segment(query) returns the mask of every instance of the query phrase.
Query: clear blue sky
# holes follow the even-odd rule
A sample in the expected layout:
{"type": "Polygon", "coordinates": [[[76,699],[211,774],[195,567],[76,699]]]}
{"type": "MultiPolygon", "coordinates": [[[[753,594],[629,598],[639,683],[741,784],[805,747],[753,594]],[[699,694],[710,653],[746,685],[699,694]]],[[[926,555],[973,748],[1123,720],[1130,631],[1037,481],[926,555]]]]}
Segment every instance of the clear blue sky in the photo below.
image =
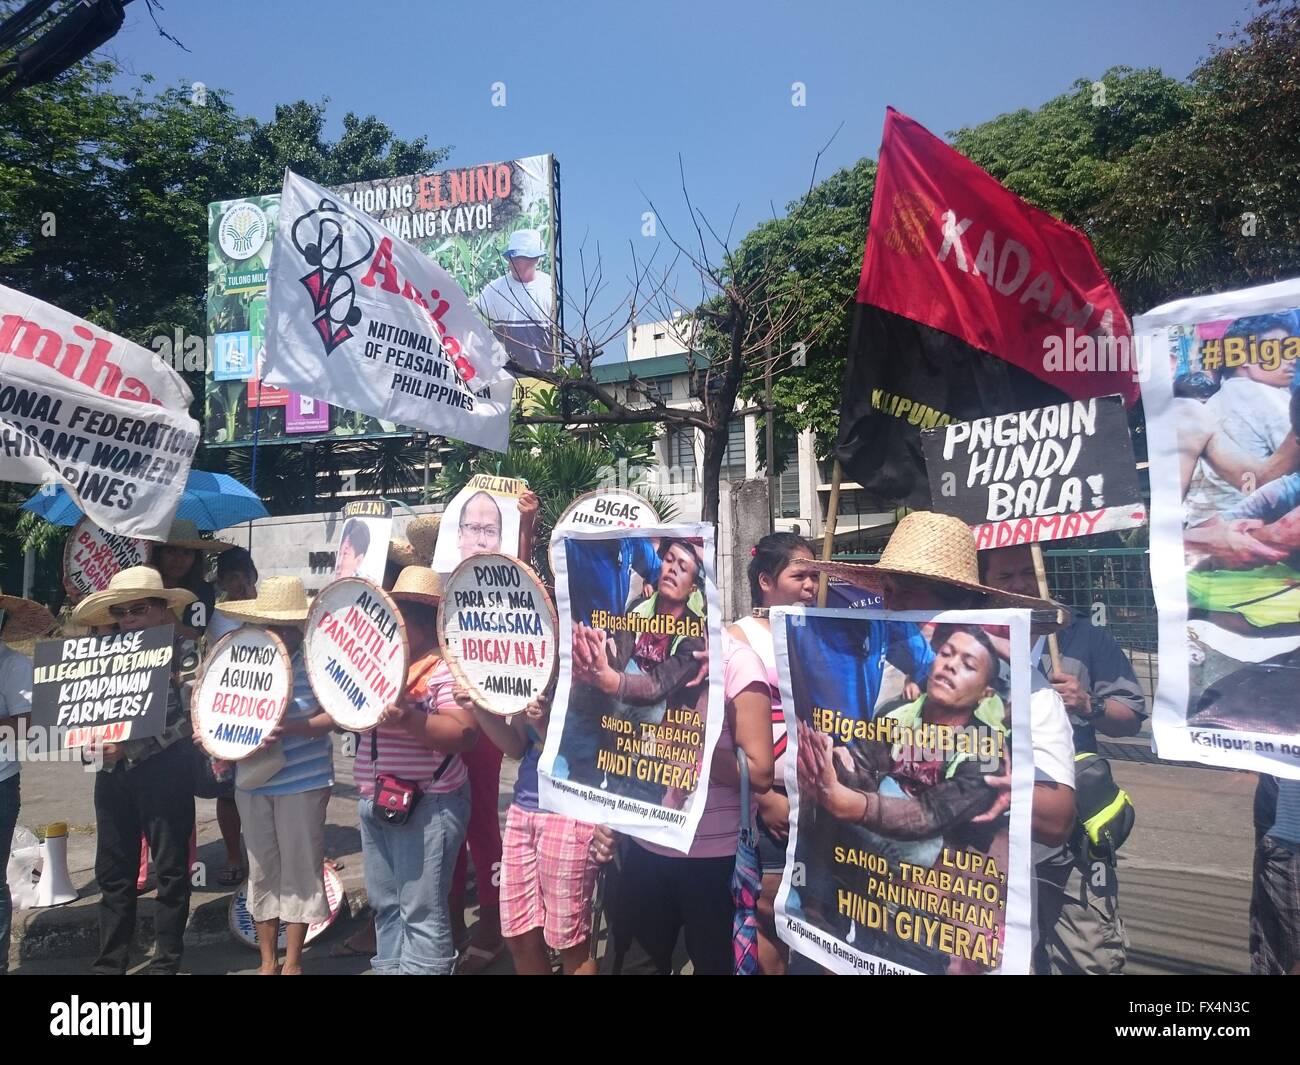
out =
{"type": "MultiPolygon", "coordinates": [[[[240,111],[269,120],[277,103],[329,97],[332,132],[346,111],[376,114],[406,138],[426,134],[433,145],[452,145],[452,166],[551,152],[562,162],[566,281],[575,296],[578,246],[586,238],[589,255],[599,241],[610,285],[601,304],[608,309],[629,290],[630,240],[644,257],[653,241],[641,234],[646,191],[680,238],[688,225],[676,172],[681,153],[693,199],[720,228],[736,213],[736,236],[807,190],[816,152],[845,123],[818,167],[819,177],[878,150],[885,105],[892,104],[940,134],[1023,107],[1032,107],[1113,66],[1156,67],[1179,79],[1189,74],[1217,36],[1250,14],[1249,0],[1093,0],[1078,2],[811,0],[570,0],[548,3],[431,2],[427,0],[166,0],[158,21],[191,50],[187,53],[159,36],[143,0],[128,6],[125,28],[105,49],[135,73],[229,89],[240,111]],[[806,107],[792,107],[792,82],[806,85],[806,107]],[[494,82],[505,82],[507,106],[491,106],[494,82]]],[[[693,295],[682,276],[681,299],[693,295]]]]}

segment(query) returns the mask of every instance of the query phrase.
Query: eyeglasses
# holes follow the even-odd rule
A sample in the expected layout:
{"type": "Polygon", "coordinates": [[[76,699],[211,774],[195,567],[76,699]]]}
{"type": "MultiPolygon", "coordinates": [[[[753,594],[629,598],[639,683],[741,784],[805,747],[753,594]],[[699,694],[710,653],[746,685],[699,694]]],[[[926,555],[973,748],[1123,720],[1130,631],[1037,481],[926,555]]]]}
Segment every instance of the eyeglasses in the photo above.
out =
{"type": "Polygon", "coordinates": [[[144,601],[128,607],[114,606],[109,608],[109,615],[117,620],[145,616],[154,606],[153,601],[144,601]]]}
{"type": "Polygon", "coordinates": [[[459,528],[462,533],[469,533],[471,536],[491,539],[499,536],[499,528],[494,525],[490,525],[472,524],[468,523],[459,525],[459,528]]]}

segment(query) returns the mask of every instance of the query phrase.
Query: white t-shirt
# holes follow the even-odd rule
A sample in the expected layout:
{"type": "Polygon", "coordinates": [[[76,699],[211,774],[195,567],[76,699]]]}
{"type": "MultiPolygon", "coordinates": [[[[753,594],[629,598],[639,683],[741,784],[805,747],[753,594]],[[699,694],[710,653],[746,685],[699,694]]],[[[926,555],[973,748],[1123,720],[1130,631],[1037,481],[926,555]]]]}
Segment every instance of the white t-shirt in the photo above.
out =
{"type": "Polygon", "coordinates": [[[229,617],[222,612],[218,603],[211,615],[206,631],[207,648],[211,649],[219,639],[228,633],[240,628],[244,623],[229,617]]]}
{"type": "MultiPolygon", "coordinates": [[[[1061,697],[1038,669],[1032,671],[1033,687],[1030,698],[1031,733],[1035,774],[1035,781],[1048,781],[1074,789],[1075,784],[1073,731],[1061,697]]],[[[1034,842],[1032,858],[1036,864],[1059,853],[1060,848],[1034,842]]]]}
{"type": "Polygon", "coordinates": [[[527,284],[518,280],[508,270],[505,275],[490,282],[476,300],[479,311],[490,323],[512,359],[522,367],[549,370],[553,365],[551,329],[553,317],[553,289],[551,276],[539,270],[527,284]]]}
{"type": "Polygon", "coordinates": [[[509,269],[506,274],[490,282],[480,294],[477,300],[478,309],[490,322],[498,323],[551,322],[553,315],[553,287],[550,275],[541,271],[536,271],[533,279],[526,283],[519,281],[509,269]]]}
{"type": "MultiPolygon", "coordinates": [[[[1225,380],[1220,390],[1205,403],[1205,408],[1218,421],[1220,430],[1248,455],[1258,459],[1268,458],[1280,447],[1291,428],[1289,412],[1290,390],[1235,376],[1225,380]]],[[[1224,480],[1202,459],[1197,463],[1184,503],[1187,525],[1193,526],[1223,513],[1245,498],[1245,494],[1237,487],[1224,480]]]]}
{"type": "MultiPolygon", "coordinates": [[[[26,714],[31,710],[33,667],[28,657],[0,643],[0,719],[26,714]]],[[[0,757],[0,783],[18,774],[20,765],[16,759],[0,757]]]]}

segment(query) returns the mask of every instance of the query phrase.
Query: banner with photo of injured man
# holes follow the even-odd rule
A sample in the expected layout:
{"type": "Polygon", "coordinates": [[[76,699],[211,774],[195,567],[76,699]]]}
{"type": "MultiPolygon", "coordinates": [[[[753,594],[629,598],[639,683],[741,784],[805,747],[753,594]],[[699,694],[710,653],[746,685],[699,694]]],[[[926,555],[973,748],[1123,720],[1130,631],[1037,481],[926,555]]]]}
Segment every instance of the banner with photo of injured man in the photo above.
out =
{"type": "Polygon", "coordinates": [[[1142,386],[1148,428],[1152,501],[1151,573],[1159,620],[1159,682],[1152,728],[1159,756],[1300,778],[1300,537],[1300,395],[1296,370],[1300,349],[1300,278],[1264,286],[1181,300],[1158,307],[1135,320],[1135,336],[1151,361],[1142,386]]]}
{"type": "Polygon", "coordinates": [[[1030,671],[1029,614],[1024,611],[903,612],[776,608],[771,619],[790,743],[785,783],[790,799],[790,831],[786,864],[776,902],[776,927],[781,940],[835,974],[1027,974],[1031,955],[1031,812],[1034,772],[1029,724],[1030,671]]]}
{"type": "Polygon", "coordinates": [[[643,840],[687,852],[704,808],[710,761],[722,726],[724,673],[721,643],[721,611],[714,566],[714,531],[712,523],[687,523],[632,529],[612,528],[571,532],[552,543],[559,624],[559,680],[540,766],[541,808],[609,826],[643,840]]]}

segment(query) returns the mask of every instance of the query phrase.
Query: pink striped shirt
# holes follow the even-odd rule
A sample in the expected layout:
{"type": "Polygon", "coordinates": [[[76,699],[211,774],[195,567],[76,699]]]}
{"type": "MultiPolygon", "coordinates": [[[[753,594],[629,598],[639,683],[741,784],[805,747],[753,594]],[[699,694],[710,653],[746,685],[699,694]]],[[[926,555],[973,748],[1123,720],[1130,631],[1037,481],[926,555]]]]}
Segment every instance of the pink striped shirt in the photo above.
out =
{"type": "MultiPolygon", "coordinates": [[[[359,736],[354,775],[361,798],[373,798],[376,774],[386,773],[417,782],[425,793],[444,793],[456,790],[468,778],[464,759],[457,755],[444,755],[427,747],[404,726],[389,724],[359,736]],[[436,780],[432,779],[448,759],[452,761],[436,780]],[[377,764],[371,753],[377,748],[377,764]]],[[[435,652],[411,664],[408,670],[406,697],[413,713],[425,717],[429,706],[441,711],[457,708],[452,692],[455,683],[449,667],[435,652]]]]}

